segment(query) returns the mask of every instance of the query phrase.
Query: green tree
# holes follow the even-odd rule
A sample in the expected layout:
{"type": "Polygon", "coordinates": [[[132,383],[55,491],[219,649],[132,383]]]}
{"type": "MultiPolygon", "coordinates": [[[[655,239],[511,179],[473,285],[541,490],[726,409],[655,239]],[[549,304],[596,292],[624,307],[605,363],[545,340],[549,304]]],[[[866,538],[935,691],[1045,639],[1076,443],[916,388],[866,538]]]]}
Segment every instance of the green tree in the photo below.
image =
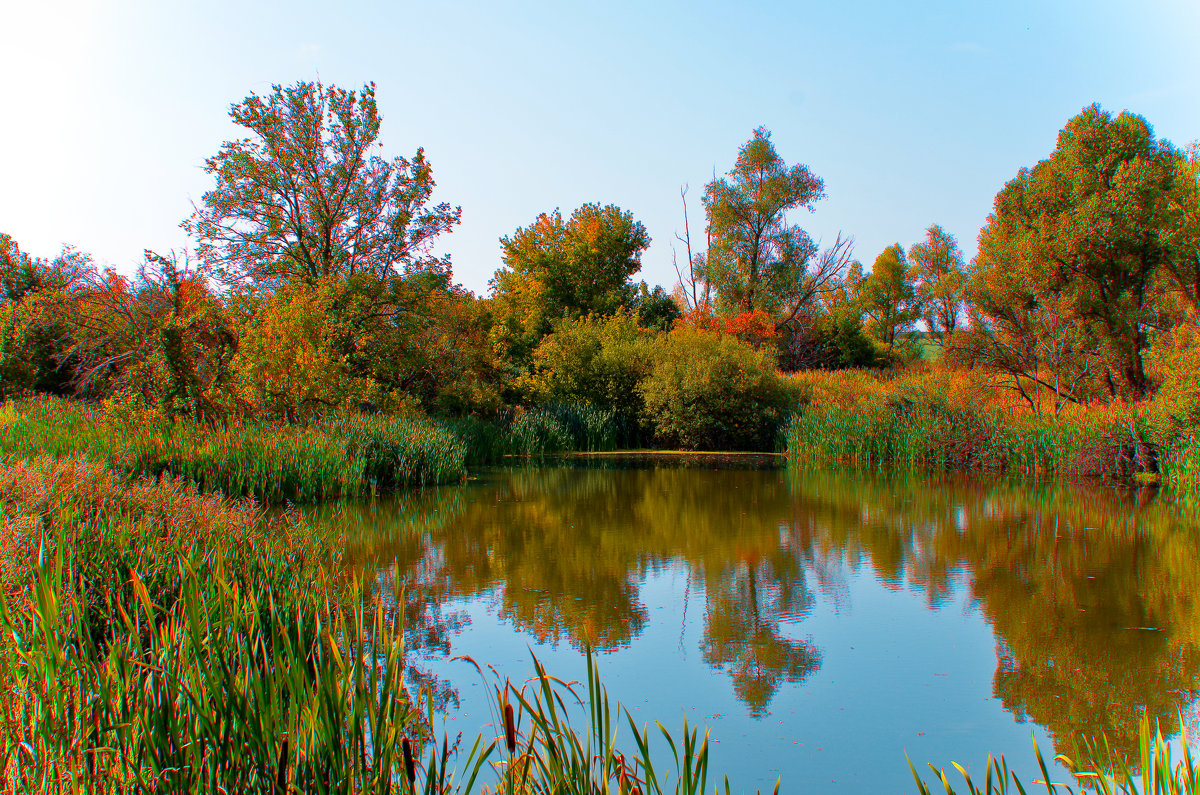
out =
{"type": "Polygon", "coordinates": [[[800,207],[811,209],[813,204],[825,195],[822,181],[801,164],[788,167],[776,151],[766,128],[758,127],[751,140],[741,147],[733,171],[707,185],[704,199],[711,243],[702,265],[701,278],[716,288],[720,305],[728,311],[765,311],[795,315],[794,303],[805,294],[807,269],[818,247],[800,226],[786,224],[786,211],[800,207]]]}
{"type": "Polygon", "coordinates": [[[1193,142],[1176,165],[1175,179],[1168,201],[1168,230],[1167,237],[1170,247],[1170,255],[1166,262],[1165,272],[1167,289],[1176,292],[1180,296],[1182,305],[1194,319],[1200,308],[1200,142],[1193,142]]]}
{"type": "Polygon", "coordinates": [[[935,223],[927,229],[925,240],[910,247],[908,256],[916,283],[916,297],[925,310],[925,319],[931,333],[939,339],[944,340],[956,330],[965,292],[966,278],[962,257],[956,239],[935,223]]]}
{"type": "Polygon", "coordinates": [[[577,209],[565,222],[560,211],[540,215],[535,222],[501,239],[504,266],[495,273],[490,286],[498,307],[503,343],[517,359],[525,358],[554,322],[564,316],[574,318],[590,313],[608,315],[629,307],[637,293],[629,278],[641,268],[641,253],[651,244],[644,225],[618,206],[589,203],[577,209]]]}
{"type": "Polygon", "coordinates": [[[449,257],[432,255],[430,248],[436,238],[460,222],[461,209],[444,203],[428,207],[435,184],[422,148],[411,158],[385,160],[371,153],[377,145],[381,124],[372,83],[355,92],[306,81],[284,88],[276,84],[266,97],[253,94],[230,108],[231,119],[251,136],[223,144],[219,152],[205,162],[205,172],[216,177],[216,186],[205,195],[185,226],[197,239],[202,260],[226,281],[258,280],[315,284],[328,277],[367,273],[379,278],[425,270],[449,275],[449,257]]]}
{"type": "Polygon", "coordinates": [[[873,337],[887,346],[890,351],[894,348],[897,335],[910,329],[913,323],[920,315],[920,305],[917,299],[915,286],[907,266],[905,252],[898,243],[887,248],[876,258],[871,272],[862,283],[860,290],[861,309],[870,319],[868,330],[873,337]]]}
{"type": "MultiPolygon", "coordinates": [[[[1180,154],[1166,141],[1157,141],[1144,118],[1126,112],[1113,117],[1094,104],[1070,120],[1059,135],[1056,151],[1031,169],[1023,169],[996,197],[994,210],[980,236],[975,295],[981,297],[996,285],[1015,280],[1021,284],[1029,306],[1053,304],[1062,320],[1078,323],[1078,333],[1094,339],[1103,361],[1102,378],[1110,394],[1142,399],[1151,387],[1143,361],[1152,328],[1160,324],[1157,290],[1164,268],[1174,261],[1181,241],[1172,238],[1171,196],[1179,173],[1180,154]]],[[[982,311],[982,332],[987,335],[995,318],[985,297],[976,303],[982,311]]]]}
{"type": "Polygon", "coordinates": [[[638,287],[638,292],[633,301],[633,308],[636,312],[638,326],[644,328],[653,328],[663,331],[669,331],[676,321],[683,318],[679,303],[658,284],[651,290],[646,282],[642,281],[638,287]]]}
{"type": "Polygon", "coordinates": [[[614,409],[633,421],[641,416],[643,401],[637,388],[651,368],[656,349],[655,336],[639,328],[633,316],[618,314],[606,317],[590,315],[575,319],[561,318],[534,351],[532,372],[527,380],[533,397],[548,401],[582,402],[604,409],[614,409]]]}

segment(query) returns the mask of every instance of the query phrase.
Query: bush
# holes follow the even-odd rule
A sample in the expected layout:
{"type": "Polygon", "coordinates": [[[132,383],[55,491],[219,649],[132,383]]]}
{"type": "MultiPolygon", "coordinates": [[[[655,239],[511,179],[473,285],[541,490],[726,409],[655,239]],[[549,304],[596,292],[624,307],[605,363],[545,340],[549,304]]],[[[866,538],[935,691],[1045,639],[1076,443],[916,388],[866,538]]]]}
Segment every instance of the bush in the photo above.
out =
{"type": "Polygon", "coordinates": [[[822,315],[812,323],[789,331],[783,340],[784,356],[783,368],[791,371],[820,369],[833,370],[877,367],[882,361],[874,344],[865,335],[861,319],[849,312],[840,312],[832,315],[822,315]]]}
{"type": "Polygon", "coordinates": [[[629,417],[640,416],[644,404],[637,387],[651,367],[655,336],[639,329],[634,318],[624,315],[605,317],[591,315],[575,320],[563,318],[539,345],[533,355],[533,372],[527,382],[527,389],[536,400],[563,403],[584,403],[600,409],[610,409],[629,417]]]}
{"type": "Polygon", "coordinates": [[[248,327],[241,341],[235,363],[246,398],[257,414],[265,419],[294,421],[309,418],[358,397],[344,357],[338,350],[329,322],[331,285],[324,285],[322,290],[286,289],[278,291],[261,306],[256,321],[248,327]]]}
{"type": "Polygon", "coordinates": [[[753,348],[730,336],[689,329],[678,329],[666,337],[657,354],[652,370],[639,389],[645,402],[645,416],[660,443],[691,449],[741,449],[764,450],[773,448],[784,411],[785,396],[771,354],[753,348]]]}

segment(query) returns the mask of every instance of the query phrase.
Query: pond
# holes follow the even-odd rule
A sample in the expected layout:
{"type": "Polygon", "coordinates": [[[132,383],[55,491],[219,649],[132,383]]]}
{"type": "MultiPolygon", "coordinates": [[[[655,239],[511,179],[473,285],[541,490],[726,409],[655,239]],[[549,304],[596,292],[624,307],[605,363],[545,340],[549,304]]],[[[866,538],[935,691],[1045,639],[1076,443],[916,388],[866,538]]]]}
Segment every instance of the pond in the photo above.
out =
{"type": "Polygon", "coordinates": [[[468,483],[372,502],[320,506],[311,512],[315,521],[344,523],[350,532],[349,560],[369,573],[385,595],[403,583],[413,683],[433,688],[447,709],[449,730],[472,737],[492,721],[484,685],[469,664],[451,658],[466,654],[519,682],[532,674],[531,650],[557,677],[583,679],[585,645],[594,647],[609,694],[631,710],[637,722],[679,727],[684,717],[709,729],[713,770],[728,773],[735,788],[769,790],[781,776],[783,792],[914,791],[905,758],[949,768],[951,760],[981,771],[988,753],[1005,755],[1029,782],[1037,778],[1031,734],[1045,753],[1070,752],[1075,734],[1103,735],[1132,758],[1143,711],[1176,727],[1180,711],[1194,735],[1200,715],[1200,535],[1178,509],[1148,491],[906,474],[782,468],[754,459],[680,465],[665,459],[634,464],[612,459],[574,465],[489,470],[468,483]]]}

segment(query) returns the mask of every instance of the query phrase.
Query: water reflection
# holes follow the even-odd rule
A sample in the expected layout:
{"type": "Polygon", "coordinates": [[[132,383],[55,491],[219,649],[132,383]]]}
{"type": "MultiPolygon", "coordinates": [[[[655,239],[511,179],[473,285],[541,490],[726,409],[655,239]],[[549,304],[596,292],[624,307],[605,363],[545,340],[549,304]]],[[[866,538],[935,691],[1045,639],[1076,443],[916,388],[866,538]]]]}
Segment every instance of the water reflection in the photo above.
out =
{"type": "MultiPolygon", "coordinates": [[[[839,609],[853,606],[846,578],[864,570],[892,589],[915,592],[934,610],[962,588],[990,623],[997,642],[992,692],[1017,719],[1030,719],[1048,728],[1062,752],[1076,733],[1106,734],[1117,749],[1132,754],[1141,713],[1167,721],[1195,700],[1200,682],[1200,622],[1195,597],[1200,590],[1200,536],[1170,507],[1146,493],[820,470],[710,470],[664,467],[640,469],[555,468],[496,471],[481,482],[383,502],[320,508],[321,519],[348,525],[354,563],[382,572],[380,590],[390,592],[392,575],[404,582],[410,643],[417,655],[447,654],[464,617],[441,607],[450,600],[488,599],[500,617],[539,641],[614,652],[647,630],[648,616],[640,594],[649,573],[677,569],[689,579],[688,599],[703,599],[702,659],[725,676],[753,716],[764,716],[783,683],[800,683],[822,667],[821,641],[803,630],[818,595],[839,609]]],[[[453,688],[440,681],[442,697],[453,702],[453,688]]]]}

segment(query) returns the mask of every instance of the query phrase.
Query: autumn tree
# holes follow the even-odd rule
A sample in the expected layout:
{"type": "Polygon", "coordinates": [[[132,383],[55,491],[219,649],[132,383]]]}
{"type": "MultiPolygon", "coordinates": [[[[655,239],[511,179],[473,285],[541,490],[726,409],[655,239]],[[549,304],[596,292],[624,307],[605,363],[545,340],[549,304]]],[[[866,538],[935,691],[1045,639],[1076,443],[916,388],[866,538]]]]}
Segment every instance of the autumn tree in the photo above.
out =
{"type": "Polygon", "coordinates": [[[1168,197],[1166,239],[1169,245],[1169,255],[1165,262],[1164,279],[1166,290],[1178,296],[1182,308],[1194,318],[1200,311],[1200,141],[1189,146],[1184,156],[1179,158],[1175,166],[1174,184],[1168,197]]]}
{"type": "Polygon", "coordinates": [[[920,315],[920,305],[916,296],[916,290],[907,265],[904,249],[897,243],[887,248],[876,258],[871,272],[863,282],[860,291],[860,304],[863,312],[869,317],[868,332],[890,350],[894,349],[897,335],[906,332],[920,315]]]}
{"type": "Polygon", "coordinates": [[[1069,323],[1084,348],[1094,347],[1104,362],[1099,374],[1109,394],[1141,400],[1151,388],[1143,359],[1153,329],[1162,323],[1156,292],[1165,268],[1177,263],[1183,284],[1187,283],[1187,263],[1170,232],[1179,226],[1179,213],[1171,214],[1171,199],[1178,175],[1179,154],[1168,142],[1156,140],[1144,118],[1125,112],[1114,118],[1094,104],[1070,120],[1059,136],[1056,151],[1031,169],[1022,169],[995,198],[994,210],[981,234],[973,299],[980,310],[979,334],[995,338],[1008,323],[1003,314],[1005,284],[1017,283],[1024,304],[1019,310],[1069,323]]]}
{"type": "Polygon", "coordinates": [[[923,308],[925,320],[932,335],[943,340],[954,332],[957,328],[966,286],[966,276],[961,254],[956,239],[935,223],[927,229],[925,240],[912,246],[908,254],[912,277],[916,282],[916,298],[923,308]]]}
{"type": "Polygon", "coordinates": [[[76,364],[72,343],[74,293],[94,277],[95,271],[90,259],[70,249],[50,262],[27,255],[10,235],[0,233],[0,394],[14,394],[26,390],[61,394],[70,390],[76,364]]]}
{"type": "Polygon", "coordinates": [[[511,353],[519,358],[528,354],[556,320],[563,317],[576,318],[588,313],[606,315],[631,307],[637,294],[630,277],[640,269],[642,252],[651,244],[643,223],[634,220],[632,213],[615,205],[585,204],[564,220],[560,211],[540,215],[533,223],[501,239],[504,266],[496,272],[489,286],[499,307],[500,330],[511,353]]]}
{"type": "Polygon", "coordinates": [[[135,278],[96,268],[90,257],[69,247],[51,261],[26,256],[8,236],[0,235],[0,368],[4,392],[34,391],[108,398],[117,394],[199,419],[228,407],[229,366],[235,347],[235,336],[222,305],[201,274],[177,255],[159,256],[150,252],[135,278]]]}
{"type": "Polygon", "coordinates": [[[731,311],[765,310],[774,313],[787,312],[793,315],[796,301],[806,290],[806,279],[812,279],[807,269],[818,248],[804,229],[787,223],[786,211],[801,207],[809,209],[824,195],[823,182],[800,163],[789,167],[775,150],[768,131],[762,127],[756,129],[751,140],[741,147],[734,168],[723,178],[714,180],[707,187],[703,202],[708,216],[710,246],[703,259],[701,279],[714,286],[723,309],[731,311]]]}
{"type": "Polygon", "coordinates": [[[461,209],[444,203],[428,206],[435,184],[422,148],[412,157],[387,160],[375,155],[381,124],[372,82],[356,92],[312,82],[300,82],[288,87],[275,85],[267,96],[252,94],[229,109],[232,120],[250,134],[246,138],[227,142],[205,164],[205,171],[216,178],[216,186],[206,193],[185,226],[196,237],[203,262],[227,281],[262,280],[272,283],[315,283],[330,276],[366,273],[378,278],[421,271],[449,274],[449,258],[435,256],[430,249],[437,237],[460,223],[461,209]]]}

